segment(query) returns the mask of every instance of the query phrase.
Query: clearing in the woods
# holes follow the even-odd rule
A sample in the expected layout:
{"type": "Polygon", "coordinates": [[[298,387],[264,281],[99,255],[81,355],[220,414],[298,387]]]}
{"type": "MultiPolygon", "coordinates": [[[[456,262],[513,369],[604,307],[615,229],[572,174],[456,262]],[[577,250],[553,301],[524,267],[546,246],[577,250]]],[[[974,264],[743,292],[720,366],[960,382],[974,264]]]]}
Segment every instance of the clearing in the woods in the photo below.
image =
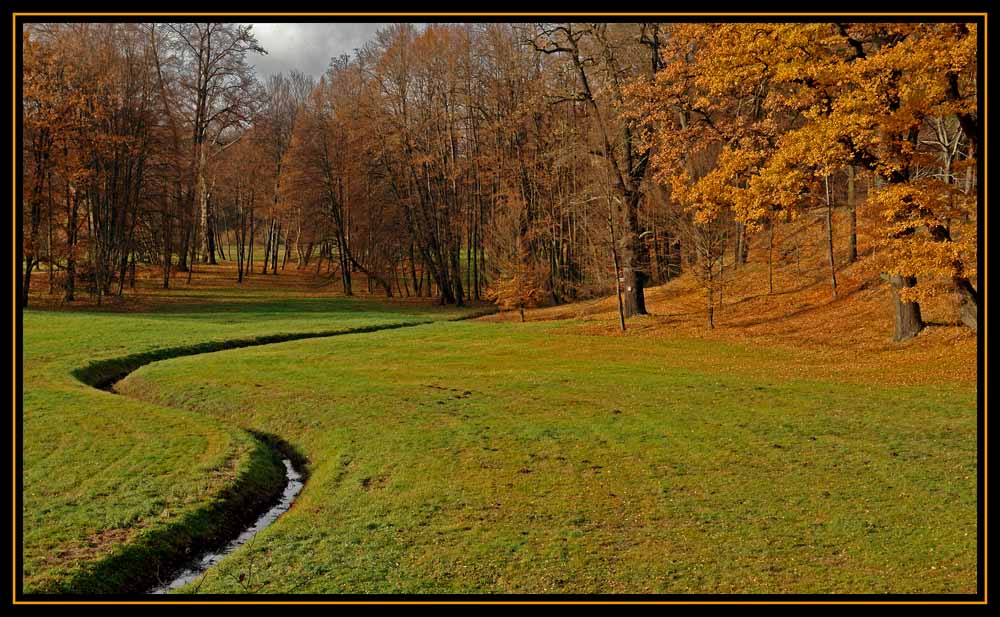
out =
{"type": "Polygon", "coordinates": [[[305,463],[307,485],[290,511],[185,591],[203,593],[618,593],[973,593],[977,591],[977,403],[975,335],[943,321],[902,346],[888,341],[893,321],[884,285],[845,269],[836,301],[819,279],[761,294],[759,263],[724,298],[715,331],[704,330],[699,294],[684,277],[649,291],[649,317],[631,319],[627,333],[618,331],[615,298],[528,312],[524,325],[515,314],[452,322],[484,308],[442,308],[429,299],[346,298],[306,274],[257,275],[239,289],[228,266],[202,267],[191,285],[156,291],[156,271],[139,280],[139,292],[112,306],[25,310],[23,325],[23,584],[25,593],[141,590],[185,548],[224,538],[223,501],[263,495],[276,480],[273,457],[254,435],[274,436],[305,463]],[[224,342],[417,324],[421,325],[215,351],[224,342]],[[106,393],[80,381],[101,382],[151,359],[106,393]]]}

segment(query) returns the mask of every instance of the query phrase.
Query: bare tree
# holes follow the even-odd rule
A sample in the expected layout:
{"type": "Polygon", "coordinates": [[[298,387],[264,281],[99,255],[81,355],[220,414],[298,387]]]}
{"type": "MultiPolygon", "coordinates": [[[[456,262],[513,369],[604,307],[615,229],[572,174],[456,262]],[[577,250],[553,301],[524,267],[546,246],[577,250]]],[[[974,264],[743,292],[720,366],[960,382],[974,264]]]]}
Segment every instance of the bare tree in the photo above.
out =
{"type": "Polygon", "coordinates": [[[167,41],[179,79],[178,83],[184,93],[183,108],[190,123],[191,139],[190,167],[197,186],[190,196],[189,211],[192,228],[190,236],[197,247],[200,243],[202,261],[214,263],[214,220],[206,175],[210,148],[228,146],[235,138],[231,129],[248,125],[260,103],[261,91],[252,66],[247,63],[247,56],[252,53],[266,54],[252,33],[252,25],[225,23],[179,23],[165,25],[170,36],[167,41]],[[195,204],[200,216],[196,219],[195,204]]]}

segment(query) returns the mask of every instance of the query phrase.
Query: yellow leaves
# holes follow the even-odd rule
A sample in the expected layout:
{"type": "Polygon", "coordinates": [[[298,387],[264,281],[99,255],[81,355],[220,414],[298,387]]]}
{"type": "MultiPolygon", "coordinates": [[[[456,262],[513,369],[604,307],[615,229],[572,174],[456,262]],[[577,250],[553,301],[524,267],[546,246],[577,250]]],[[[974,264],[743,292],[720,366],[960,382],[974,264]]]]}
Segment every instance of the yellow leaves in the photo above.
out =
{"type": "MultiPolygon", "coordinates": [[[[928,178],[909,182],[889,185],[871,195],[868,202],[877,209],[883,224],[880,230],[881,238],[878,250],[883,266],[889,273],[916,277],[920,280],[974,276],[976,253],[976,233],[965,234],[956,241],[947,230],[956,211],[952,210],[956,196],[952,187],[928,178]]],[[[918,289],[912,293],[912,299],[919,300],[925,292],[918,289]]]]}
{"type": "Polygon", "coordinates": [[[672,65],[642,90],[642,110],[662,128],[653,140],[658,149],[652,159],[656,178],[671,185],[671,199],[692,214],[697,223],[707,225],[728,213],[750,227],[782,210],[793,218],[801,209],[825,200],[824,179],[843,173],[845,166],[860,160],[869,172],[896,183],[871,192],[871,203],[881,220],[879,259],[902,275],[932,278],[966,276],[975,268],[976,246],[974,230],[955,242],[943,231],[956,221],[976,217],[975,194],[966,195],[946,178],[960,178],[962,163],[954,161],[949,175],[941,173],[940,152],[928,152],[918,137],[931,119],[976,112],[976,25],[909,23],[847,23],[846,34],[833,24],[765,24],[685,25],[677,28],[671,46],[672,65]],[[691,109],[685,124],[678,119],[678,109],[691,109]],[[960,89],[957,98],[950,89],[956,79],[960,89]],[[757,118],[747,113],[753,102],[757,118]]]}
{"type": "Polygon", "coordinates": [[[486,297],[494,302],[503,310],[509,310],[531,308],[539,305],[543,302],[545,297],[542,274],[530,265],[522,262],[514,266],[507,272],[501,274],[486,291],[486,297]]]}

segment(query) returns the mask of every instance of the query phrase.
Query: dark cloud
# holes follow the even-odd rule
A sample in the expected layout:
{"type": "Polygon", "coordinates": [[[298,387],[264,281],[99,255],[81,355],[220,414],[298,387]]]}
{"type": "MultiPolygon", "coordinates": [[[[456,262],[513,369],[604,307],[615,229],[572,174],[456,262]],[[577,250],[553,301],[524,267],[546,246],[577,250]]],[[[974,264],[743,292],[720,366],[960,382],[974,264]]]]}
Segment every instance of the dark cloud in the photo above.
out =
{"type": "Polygon", "coordinates": [[[294,69],[316,77],[324,73],[332,57],[351,52],[373,38],[377,30],[388,24],[381,23],[253,23],[253,29],[258,41],[268,54],[263,56],[253,55],[249,61],[255,65],[261,78],[265,78],[269,75],[294,69]]]}

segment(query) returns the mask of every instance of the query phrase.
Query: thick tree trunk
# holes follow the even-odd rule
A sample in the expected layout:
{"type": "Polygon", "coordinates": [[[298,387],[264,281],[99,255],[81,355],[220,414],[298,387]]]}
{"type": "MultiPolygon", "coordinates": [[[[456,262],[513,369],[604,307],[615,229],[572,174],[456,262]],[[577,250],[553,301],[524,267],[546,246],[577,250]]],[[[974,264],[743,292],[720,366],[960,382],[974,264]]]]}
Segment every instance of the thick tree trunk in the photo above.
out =
{"type": "Polygon", "coordinates": [[[904,277],[897,275],[892,275],[888,277],[891,285],[895,312],[895,326],[894,341],[901,342],[914,337],[923,329],[925,325],[922,319],[919,304],[915,302],[905,302],[901,300],[900,293],[903,289],[915,287],[916,283],[916,277],[904,277]]]}
{"type": "Polygon", "coordinates": [[[464,306],[464,290],[462,282],[462,276],[460,262],[461,241],[457,245],[450,255],[451,263],[451,269],[453,276],[453,290],[455,297],[455,302],[456,306],[464,306]]]}
{"type": "MultiPolygon", "coordinates": [[[[219,221],[215,220],[213,227],[213,243],[215,251],[218,255],[218,259],[225,260],[227,259],[225,253],[224,246],[226,243],[226,239],[219,231],[219,221]]],[[[213,219],[214,218],[214,211],[213,214],[213,219]]]]}
{"type": "Polygon", "coordinates": [[[47,206],[47,250],[46,250],[48,266],[49,294],[52,295],[55,291],[55,281],[54,277],[55,265],[55,258],[53,252],[53,225],[52,216],[53,212],[52,187],[52,177],[50,172],[47,178],[48,191],[47,206]]]}
{"type": "Polygon", "coordinates": [[[283,247],[284,249],[281,264],[281,270],[283,271],[287,264],[291,252],[292,242],[291,235],[287,230],[283,247]]]}
{"type": "Polygon", "coordinates": [[[636,315],[643,315],[647,314],[644,298],[644,273],[640,272],[633,267],[626,265],[623,269],[624,287],[623,291],[625,316],[630,317],[636,315]]]}
{"type": "Polygon", "coordinates": [[[418,279],[415,266],[415,259],[413,243],[411,241],[409,248],[409,257],[410,273],[415,295],[420,298],[423,279],[423,275],[418,279]]]}
{"type": "Polygon", "coordinates": [[[959,314],[962,323],[976,332],[978,331],[978,293],[972,286],[969,280],[964,278],[954,280],[955,289],[959,297],[959,314]]]}
{"type": "MultiPolygon", "coordinates": [[[[349,248],[347,244],[347,240],[342,230],[338,232],[338,256],[341,273],[343,290],[344,294],[349,296],[353,295],[353,289],[351,273],[351,265],[349,259],[349,248]]],[[[332,262],[332,246],[331,248],[331,264],[332,262]]]]}

